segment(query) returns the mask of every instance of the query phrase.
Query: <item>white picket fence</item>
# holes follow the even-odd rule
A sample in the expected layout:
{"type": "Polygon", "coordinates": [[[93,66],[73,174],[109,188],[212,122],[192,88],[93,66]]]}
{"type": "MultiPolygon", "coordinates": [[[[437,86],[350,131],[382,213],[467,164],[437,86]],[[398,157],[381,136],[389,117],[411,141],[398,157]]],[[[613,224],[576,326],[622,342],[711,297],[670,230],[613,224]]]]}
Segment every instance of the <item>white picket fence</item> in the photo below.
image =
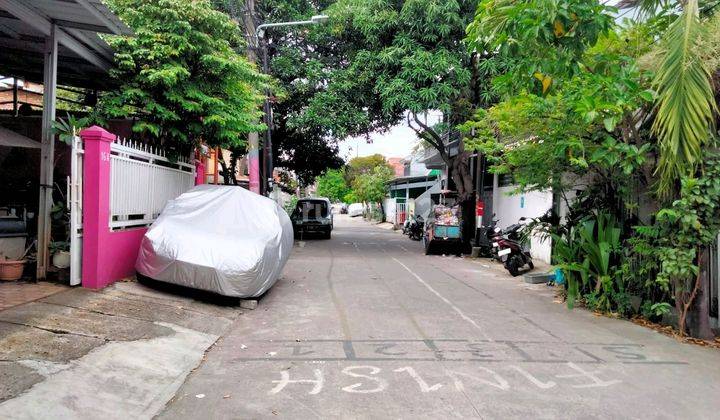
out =
{"type": "Polygon", "coordinates": [[[188,158],[182,158],[174,162],[167,158],[163,151],[154,149],[150,146],[118,138],[111,146],[110,228],[117,229],[132,226],[143,226],[151,224],[158,216],[168,201],[174,199],[192,187],[195,180],[195,166],[188,158]]]}

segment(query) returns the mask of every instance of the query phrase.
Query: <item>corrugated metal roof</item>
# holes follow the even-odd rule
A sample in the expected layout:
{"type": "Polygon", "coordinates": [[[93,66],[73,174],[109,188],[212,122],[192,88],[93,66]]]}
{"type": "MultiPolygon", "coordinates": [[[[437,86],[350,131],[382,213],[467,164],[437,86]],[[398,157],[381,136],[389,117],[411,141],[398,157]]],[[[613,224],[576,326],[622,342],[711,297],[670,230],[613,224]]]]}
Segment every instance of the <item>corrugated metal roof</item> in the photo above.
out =
{"type": "Polygon", "coordinates": [[[88,31],[104,33],[111,33],[119,35],[132,35],[132,31],[115,15],[111,12],[105,4],[100,0],[14,0],[34,9],[38,12],[54,21],[63,27],[75,27],[88,31]]]}
{"type": "Polygon", "coordinates": [[[39,149],[41,146],[40,142],[33,140],[8,129],[0,127],[0,146],[8,147],[12,147],[31,148],[39,149]]]}
{"type": "Polygon", "coordinates": [[[59,29],[59,45],[58,84],[83,87],[104,87],[108,85],[107,71],[113,61],[113,53],[110,47],[97,33],[103,33],[121,35],[132,35],[132,31],[99,0],[0,0],[0,75],[15,76],[42,83],[43,65],[43,52],[50,25],[55,22],[59,29]]]}

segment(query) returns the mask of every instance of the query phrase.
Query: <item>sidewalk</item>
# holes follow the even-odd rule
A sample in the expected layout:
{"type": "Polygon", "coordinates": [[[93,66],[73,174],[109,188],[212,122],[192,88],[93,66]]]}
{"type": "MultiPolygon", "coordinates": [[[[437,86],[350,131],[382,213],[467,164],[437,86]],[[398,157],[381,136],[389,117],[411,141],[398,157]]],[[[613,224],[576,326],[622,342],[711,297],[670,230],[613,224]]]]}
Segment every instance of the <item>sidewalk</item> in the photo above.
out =
{"type": "Polygon", "coordinates": [[[200,364],[205,353],[242,312],[232,305],[238,302],[224,301],[225,306],[212,303],[212,299],[203,294],[169,293],[135,282],[124,282],[99,291],[75,288],[0,312],[0,418],[8,419],[39,418],[150,418],[160,411],[173,396],[188,374],[200,364]]]}

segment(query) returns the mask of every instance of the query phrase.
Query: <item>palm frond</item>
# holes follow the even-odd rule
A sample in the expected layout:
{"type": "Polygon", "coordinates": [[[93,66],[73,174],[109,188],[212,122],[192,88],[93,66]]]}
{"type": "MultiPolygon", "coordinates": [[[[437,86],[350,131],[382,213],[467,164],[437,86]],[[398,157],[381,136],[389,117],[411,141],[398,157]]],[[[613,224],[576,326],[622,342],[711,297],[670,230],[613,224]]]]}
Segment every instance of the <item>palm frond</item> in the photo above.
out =
{"type": "Polygon", "coordinates": [[[654,133],[658,138],[660,156],[656,172],[659,177],[658,192],[662,195],[668,195],[681,175],[692,175],[701,159],[704,145],[709,141],[713,124],[713,112],[717,110],[713,95],[709,72],[694,47],[702,35],[697,0],[688,0],[682,14],[668,29],[663,40],[663,48],[660,64],[653,83],[658,93],[656,108],[656,117],[652,127],[654,133]]]}
{"type": "Polygon", "coordinates": [[[637,9],[641,15],[649,16],[654,14],[664,7],[666,7],[670,2],[670,0],[621,0],[615,5],[620,9],[637,9]]]}

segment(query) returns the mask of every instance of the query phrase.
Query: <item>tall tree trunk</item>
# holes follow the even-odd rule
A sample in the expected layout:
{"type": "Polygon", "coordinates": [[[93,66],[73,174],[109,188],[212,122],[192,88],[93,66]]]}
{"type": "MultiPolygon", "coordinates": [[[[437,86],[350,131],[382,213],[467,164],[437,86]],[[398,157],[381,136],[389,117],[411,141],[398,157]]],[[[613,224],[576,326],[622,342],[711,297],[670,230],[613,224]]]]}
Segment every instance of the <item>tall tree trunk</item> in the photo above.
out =
{"type": "Polygon", "coordinates": [[[418,137],[424,140],[435,148],[448,169],[449,176],[455,184],[458,194],[458,204],[460,205],[463,217],[461,219],[461,230],[463,233],[464,251],[467,251],[471,239],[474,235],[474,227],[475,223],[474,212],[474,186],[472,174],[470,170],[470,153],[465,151],[462,139],[459,140],[458,149],[458,155],[450,157],[448,153],[447,146],[440,135],[431,127],[422,122],[414,112],[408,115],[408,126],[418,134],[418,137]]]}
{"type": "Polygon", "coordinates": [[[218,160],[221,166],[222,170],[224,185],[231,185],[231,175],[228,169],[227,165],[223,157],[218,157],[218,160]]]}
{"type": "Polygon", "coordinates": [[[465,151],[461,140],[459,154],[451,159],[450,169],[452,177],[457,189],[458,195],[458,202],[461,212],[461,229],[463,240],[463,252],[469,252],[470,248],[470,244],[475,234],[475,219],[474,215],[475,205],[475,196],[473,178],[470,168],[470,153],[465,151]]]}
{"type": "Polygon", "coordinates": [[[698,256],[698,262],[699,272],[696,280],[698,283],[698,291],[691,308],[691,322],[689,326],[690,332],[692,336],[702,339],[711,340],[715,337],[710,325],[709,320],[709,297],[707,293],[709,289],[709,282],[710,278],[708,269],[709,251],[709,247],[703,247],[698,256]]]}
{"type": "MultiPolygon", "coordinates": [[[[697,262],[699,269],[692,288],[692,291],[688,293],[681,291],[676,291],[676,306],[678,310],[678,328],[681,335],[689,333],[687,327],[688,315],[698,296],[702,294],[704,279],[707,275],[707,269],[706,265],[707,259],[707,247],[697,247],[697,262]]],[[[705,307],[705,316],[709,316],[709,312],[705,307]]],[[[705,322],[710,321],[706,319],[707,320],[699,322],[705,322]]],[[[703,333],[707,334],[707,330],[703,333]]],[[[706,328],[709,329],[709,324],[706,328]]]]}

